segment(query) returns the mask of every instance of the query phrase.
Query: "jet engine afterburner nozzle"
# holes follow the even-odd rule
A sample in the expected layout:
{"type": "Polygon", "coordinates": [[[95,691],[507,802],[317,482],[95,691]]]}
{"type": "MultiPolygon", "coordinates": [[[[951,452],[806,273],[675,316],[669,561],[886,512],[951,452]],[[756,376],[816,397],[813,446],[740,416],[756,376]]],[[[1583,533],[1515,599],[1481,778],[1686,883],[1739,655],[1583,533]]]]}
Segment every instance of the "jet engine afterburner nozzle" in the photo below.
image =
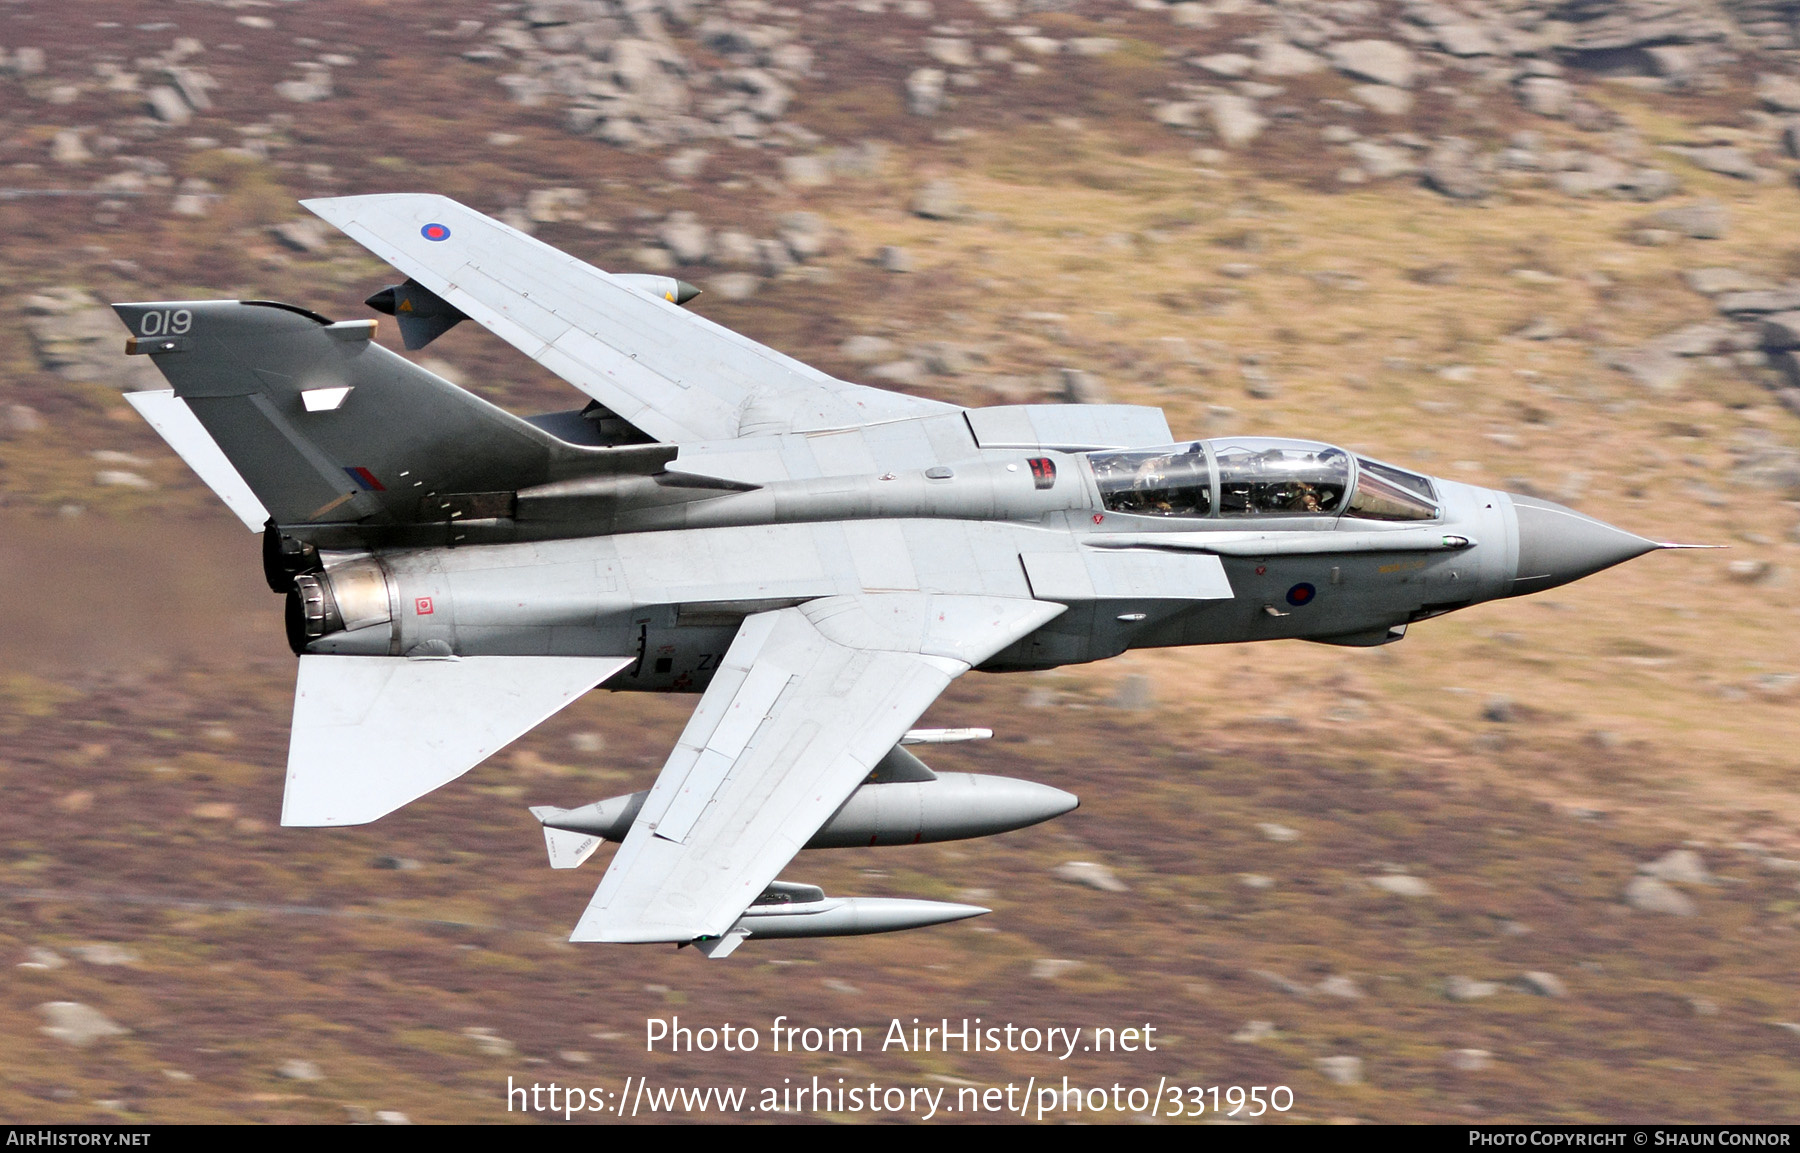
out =
{"type": "Polygon", "coordinates": [[[359,560],[317,572],[297,575],[294,579],[287,606],[287,628],[290,645],[297,654],[311,642],[331,634],[389,622],[392,618],[388,576],[384,568],[375,560],[359,560]]]}

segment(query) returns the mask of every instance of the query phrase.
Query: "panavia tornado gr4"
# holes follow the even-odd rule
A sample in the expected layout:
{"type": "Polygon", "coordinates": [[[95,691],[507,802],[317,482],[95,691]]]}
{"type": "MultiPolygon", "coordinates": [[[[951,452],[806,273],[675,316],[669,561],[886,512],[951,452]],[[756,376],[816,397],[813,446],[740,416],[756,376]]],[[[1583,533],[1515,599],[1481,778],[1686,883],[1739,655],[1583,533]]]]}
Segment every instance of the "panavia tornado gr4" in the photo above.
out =
{"type": "Polygon", "coordinates": [[[293,304],[228,300],[118,304],[133,353],[150,355],[172,387],[127,398],[245,523],[263,533],[267,580],[287,601],[287,630],[299,664],[282,822],[291,827],[370,823],[454,779],[592,688],[702,694],[652,789],[571,808],[537,807],[553,866],[577,867],[604,841],[622,842],[572,937],[578,941],[694,943],[719,958],[748,938],[844,935],[917,927],[987,912],[943,902],[842,897],[776,878],[801,849],[938,841],[994,834],[1052,818],[1076,806],[1070,793],[1022,780],[932,772],[906,746],[988,735],[913,727],[932,701],[966,670],[1033,670],[1112,657],[1129,649],[1294,638],[1355,647],[1393,643],[1415,622],[1476,603],[1559,586],[1663,546],[1546,501],[1434,478],[1324,443],[1245,436],[1176,442],[1159,409],[1117,405],[963,407],[843,382],[682,309],[692,290],[671,278],[607,274],[443,196],[403,194],[311,200],[306,205],[408,278],[370,298],[414,350],[469,318],[593,398],[584,408],[521,419],[373,343],[375,319],[333,321],[293,304]]]}

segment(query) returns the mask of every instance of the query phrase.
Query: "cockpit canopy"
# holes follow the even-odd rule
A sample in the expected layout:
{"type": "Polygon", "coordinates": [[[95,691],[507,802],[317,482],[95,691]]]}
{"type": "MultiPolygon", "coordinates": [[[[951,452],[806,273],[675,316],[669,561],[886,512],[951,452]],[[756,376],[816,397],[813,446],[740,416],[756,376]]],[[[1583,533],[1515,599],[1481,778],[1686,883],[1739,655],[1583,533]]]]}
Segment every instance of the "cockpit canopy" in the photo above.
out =
{"type": "Polygon", "coordinates": [[[1341,515],[1377,520],[1429,520],[1439,515],[1430,479],[1389,465],[1350,455],[1342,449],[1314,442],[1245,437],[1192,442],[1155,449],[1088,453],[1106,510],[1119,513],[1177,517],[1333,517],[1341,515]]]}

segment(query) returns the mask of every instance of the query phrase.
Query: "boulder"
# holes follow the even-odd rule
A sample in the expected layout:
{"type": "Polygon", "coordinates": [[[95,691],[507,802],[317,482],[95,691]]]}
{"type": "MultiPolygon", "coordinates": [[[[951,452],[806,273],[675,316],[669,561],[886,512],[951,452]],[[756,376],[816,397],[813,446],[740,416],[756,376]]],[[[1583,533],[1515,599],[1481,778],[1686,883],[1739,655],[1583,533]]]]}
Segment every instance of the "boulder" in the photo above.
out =
{"type": "Polygon", "coordinates": [[[85,145],[79,130],[59,130],[52,139],[50,149],[51,159],[58,164],[71,165],[80,164],[92,159],[92,154],[85,145]]]}
{"type": "Polygon", "coordinates": [[[1349,1055],[1333,1055],[1317,1058],[1316,1065],[1323,1076],[1335,1085],[1346,1086],[1361,1084],[1364,1079],[1364,1067],[1361,1057],[1349,1055]]]}
{"type": "Polygon", "coordinates": [[[1724,353],[1732,350],[1737,334],[1734,329],[1723,324],[1704,322],[1687,326],[1657,339],[1653,343],[1678,356],[1689,357],[1706,356],[1724,353]]]}
{"type": "Polygon", "coordinates": [[[1712,879],[1703,859],[1697,852],[1689,849],[1672,850],[1656,860],[1640,867],[1640,874],[1673,883],[1692,884],[1709,884],[1712,879]]]}
{"type": "Polygon", "coordinates": [[[1627,374],[1642,386],[1655,392],[1668,392],[1674,390],[1687,379],[1692,370],[1682,357],[1664,347],[1651,343],[1637,348],[1613,350],[1605,355],[1604,360],[1609,366],[1627,374]]]}
{"type": "Polygon", "coordinates": [[[756,252],[756,263],[764,275],[777,276],[793,266],[794,262],[790,249],[781,240],[770,238],[755,240],[756,252]]]}
{"type": "Polygon", "coordinates": [[[1557,998],[1565,997],[1568,991],[1563,981],[1552,973],[1541,971],[1527,971],[1515,978],[1513,984],[1523,991],[1544,997],[1557,998]]]}
{"type": "Polygon", "coordinates": [[[1521,104],[1531,113],[1553,118],[1563,117],[1569,110],[1574,94],[1572,86],[1566,81],[1559,78],[1546,76],[1531,76],[1520,81],[1517,88],[1521,104]]]}
{"type": "Polygon", "coordinates": [[[963,216],[966,209],[956,185],[949,180],[939,179],[927,183],[915,195],[911,204],[912,213],[927,219],[942,220],[955,220],[963,216]]]}
{"type": "Polygon", "coordinates": [[[1445,1057],[1446,1063],[1453,1071],[1467,1073],[1486,1071],[1493,1066],[1492,1052],[1482,1049],[1466,1048],[1448,1051],[1445,1057]]]}
{"type": "Polygon", "coordinates": [[[579,188],[562,187],[532,190],[527,195],[524,207],[527,215],[534,223],[544,224],[563,222],[578,222],[584,218],[588,199],[587,193],[579,188]]]}
{"type": "Polygon", "coordinates": [[[334,230],[320,218],[308,216],[286,221],[270,227],[270,233],[285,246],[294,251],[311,255],[325,249],[334,230]]]}
{"type": "Polygon", "coordinates": [[[0,415],[0,431],[10,435],[25,435],[41,431],[45,426],[45,422],[41,414],[30,406],[22,404],[11,404],[0,415]]]}
{"type": "Polygon", "coordinates": [[[1217,75],[1232,78],[1242,77],[1258,65],[1255,59],[1239,53],[1223,53],[1192,59],[1188,63],[1217,75]]]}
{"type": "Polygon", "coordinates": [[[1070,861],[1055,867],[1050,873],[1056,879],[1108,893],[1122,893],[1128,891],[1128,887],[1118,879],[1111,869],[1100,863],[1085,861],[1070,861]]]}
{"type": "Polygon", "coordinates": [[[893,342],[874,335],[859,334],[847,338],[839,347],[840,353],[849,359],[862,363],[877,363],[891,358],[897,350],[893,342]]]}
{"type": "Polygon", "coordinates": [[[1155,106],[1154,117],[1158,122],[1167,126],[1180,129],[1189,129],[1199,127],[1205,107],[1199,101],[1173,101],[1161,103],[1155,106]]]}
{"type": "Polygon", "coordinates": [[[1363,172],[1371,179],[1381,179],[1410,174],[1418,170],[1410,150],[1398,146],[1360,139],[1350,145],[1350,152],[1363,172]]]}
{"type": "Polygon", "coordinates": [[[1477,980],[1461,975],[1454,975],[1445,979],[1443,988],[1445,996],[1452,1001],[1464,1002],[1491,997],[1500,992],[1501,987],[1497,982],[1477,980]]]}
{"type": "Polygon", "coordinates": [[[155,118],[168,124],[179,126],[187,124],[192,118],[191,109],[174,88],[169,86],[158,86],[147,90],[144,98],[150,112],[155,118]]]}
{"type": "Polygon", "coordinates": [[[208,215],[213,205],[220,197],[211,183],[202,179],[189,177],[183,180],[171,202],[171,210],[178,215],[200,218],[208,215]]]}
{"type": "Polygon", "coordinates": [[[1633,170],[1615,186],[1618,191],[1632,199],[1647,202],[1658,200],[1674,194],[1680,190],[1680,182],[1674,174],[1662,169],[1645,167],[1633,170]]]}
{"type": "Polygon", "coordinates": [[[1759,167],[1743,149],[1729,146],[1670,148],[1705,170],[1745,180],[1760,180],[1766,177],[1764,170],[1759,167]]]}
{"type": "Polygon", "coordinates": [[[1309,74],[1323,70],[1326,66],[1325,60],[1313,53],[1285,41],[1271,38],[1264,41],[1260,47],[1255,63],[1255,72],[1266,77],[1285,77],[1309,74]]]}
{"type": "Polygon", "coordinates": [[[127,1034],[129,1030],[117,1024],[98,1010],[79,1002],[61,1001],[42,1004],[37,1009],[48,1023],[40,1029],[45,1034],[74,1046],[87,1046],[98,1040],[127,1034]]]}
{"type": "Polygon", "coordinates": [[[1335,43],[1327,48],[1327,56],[1334,67],[1354,77],[1375,83],[1398,87],[1409,87],[1414,81],[1417,67],[1416,58],[1410,49],[1391,41],[1365,39],[1335,43]]]}
{"type": "Polygon", "coordinates": [[[141,958],[135,951],[115,943],[103,942],[94,944],[70,947],[67,951],[72,955],[90,964],[102,966],[129,966],[137,964],[141,958]]]}
{"type": "MultiPolygon", "coordinates": [[[[1146,709],[1153,705],[1155,696],[1152,682],[1141,674],[1129,674],[1120,680],[1108,703],[1115,708],[1134,711],[1146,709]]],[[[1076,370],[1064,370],[1066,381],[1076,370]]],[[[1075,374],[1080,378],[1085,378],[1085,374],[1075,374]]],[[[1069,395],[1065,383],[1065,398],[1069,395]]],[[[1091,403],[1091,401],[1076,401],[1076,403],[1091,403]]]]}
{"type": "Polygon", "coordinates": [[[742,300],[753,296],[760,284],[759,279],[753,274],[746,272],[725,272],[711,278],[707,281],[707,290],[726,300],[742,300]]]}
{"type": "MultiPolygon", "coordinates": [[[[1091,372],[1071,367],[1063,367],[1056,370],[1062,400],[1072,404],[1105,404],[1110,402],[1111,397],[1104,383],[1091,372]]],[[[1148,679],[1136,674],[1126,678],[1126,682],[1140,681],[1144,686],[1137,694],[1147,699],[1152,695],[1148,679]]]]}
{"type": "Polygon", "coordinates": [[[1646,221],[1647,227],[1665,230],[1698,239],[1719,239],[1725,237],[1729,224],[1729,215],[1725,206],[1717,200],[1707,199],[1662,210],[1646,221]]]}
{"type": "Polygon", "coordinates": [[[1440,141],[1427,156],[1424,166],[1424,181],[1431,188],[1454,199],[1477,199],[1487,195],[1491,188],[1491,175],[1483,166],[1473,144],[1461,138],[1449,137],[1440,141]]]}
{"type": "Polygon", "coordinates": [[[972,41],[960,38],[932,37],[925,40],[926,53],[937,63],[949,68],[973,68],[977,62],[972,41]]]}
{"type": "Polygon", "coordinates": [[[1698,910],[1696,904],[1683,893],[1669,884],[1654,877],[1641,875],[1636,877],[1627,885],[1624,896],[1627,904],[1632,908],[1640,911],[1679,916],[1694,916],[1698,910]]]}
{"type": "Polygon", "coordinates": [[[1755,89],[1756,98],[1770,109],[1781,112],[1800,112],[1800,81],[1792,77],[1766,73],[1759,75],[1755,89]]]}
{"type": "Polygon", "coordinates": [[[463,1035],[474,1043],[478,1052],[484,1056],[503,1058],[516,1056],[516,1047],[512,1042],[499,1036],[493,1028],[471,1026],[463,1029],[463,1035]]]}
{"type": "Polygon", "coordinates": [[[675,153],[664,160],[665,169],[673,178],[685,180],[697,177],[711,154],[705,150],[697,148],[688,148],[675,153]]]}
{"type": "Polygon", "coordinates": [[[707,259],[710,237],[709,230],[699,222],[693,212],[679,211],[670,214],[659,231],[658,238],[679,264],[697,264],[707,259]]]}
{"type": "Polygon", "coordinates": [[[63,285],[24,297],[25,324],[40,363],[66,381],[95,381],[124,390],[167,388],[166,382],[148,357],[127,357],[120,355],[123,330],[113,312],[82,288],[63,285]]]}
{"type": "Polygon", "coordinates": [[[777,238],[785,245],[795,261],[803,263],[825,253],[829,240],[829,231],[823,218],[813,212],[789,212],[778,218],[777,238]]]}
{"type": "Polygon", "coordinates": [[[1368,883],[1373,887],[1388,894],[1408,898],[1422,898],[1434,895],[1434,888],[1423,878],[1406,874],[1388,874],[1369,878],[1368,883]]]}
{"type": "Polygon", "coordinates": [[[1706,267],[1686,271],[1683,275],[1686,282],[1693,291],[1710,296],[1731,292],[1744,292],[1764,290],[1770,287],[1766,281],[1736,268],[1726,267],[1706,267]]]}
{"type": "Polygon", "coordinates": [[[1372,110],[1384,116],[1404,116],[1413,109],[1414,98],[1411,92],[1405,89],[1377,84],[1365,84],[1353,87],[1351,94],[1356,100],[1372,110]]]}
{"type": "Polygon", "coordinates": [[[1447,52],[1458,57],[1469,57],[1494,54],[1497,50],[1496,45],[1481,26],[1472,22],[1454,21],[1438,25],[1436,29],[1438,44],[1447,52]]]}
{"type": "Polygon", "coordinates": [[[784,182],[794,188],[814,188],[829,185],[832,179],[831,170],[826,158],[815,155],[795,155],[781,158],[781,169],[784,182]]]}
{"type": "Polygon", "coordinates": [[[1721,313],[1737,317],[1743,317],[1800,310],[1800,288],[1785,287],[1784,288],[1721,293],[1715,299],[1715,305],[1721,313]]]}
{"type": "Polygon", "coordinates": [[[1219,94],[1211,99],[1211,116],[1214,128],[1221,142],[1227,147],[1238,147],[1256,139],[1268,121],[1256,111],[1254,103],[1243,95],[1219,94]]]}
{"type": "Polygon", "coordinates": [[[301,78],[279,82],[274,87],[275,92],[284,99],[294,102],[303,103],[322,101],[333,95],[333,88],[330,68],[323,64],[314,62],[302,62],[296,65],[304,74],[301,78]]]}
{"type": "Polygon", "coordinates": [[[1783,350],[1800,349],[1800,311],[1791,311],[1763,316],[1759,330],[1761,348],[1772,350],[1783,350]]]}
{"type": "Polygon", "coordinates": [[[917,69],[907,76],[904,87],[908,111],[917,116],[934,116],[942,109],[945,97],[946,72],[937,68],[926,67],[917,69]]]}
{"type": "Polygon", "coordinates": [[[1278,1033],[1273,1023],[1265,1020],[1252,1020],[1231,1034],[1229,1039],[1235,1043],[1252,1044],[1275,1038],[1278,1033]]]}

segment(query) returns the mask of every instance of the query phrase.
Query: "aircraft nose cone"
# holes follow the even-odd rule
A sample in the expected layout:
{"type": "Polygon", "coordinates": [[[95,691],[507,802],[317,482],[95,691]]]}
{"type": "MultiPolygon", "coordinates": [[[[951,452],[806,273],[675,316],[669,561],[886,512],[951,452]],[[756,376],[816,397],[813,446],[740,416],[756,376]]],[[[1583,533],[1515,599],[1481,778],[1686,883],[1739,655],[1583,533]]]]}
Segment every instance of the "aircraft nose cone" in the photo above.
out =
{"type": "Polygon", "coordinates": [[[1660,548],[1658,544],[1555,503],[1514,494],[1510,496],[1516,512],[1519,550],[1515,578],[1509,596],[1524,595],[1571,582],[1660,548]]]}

